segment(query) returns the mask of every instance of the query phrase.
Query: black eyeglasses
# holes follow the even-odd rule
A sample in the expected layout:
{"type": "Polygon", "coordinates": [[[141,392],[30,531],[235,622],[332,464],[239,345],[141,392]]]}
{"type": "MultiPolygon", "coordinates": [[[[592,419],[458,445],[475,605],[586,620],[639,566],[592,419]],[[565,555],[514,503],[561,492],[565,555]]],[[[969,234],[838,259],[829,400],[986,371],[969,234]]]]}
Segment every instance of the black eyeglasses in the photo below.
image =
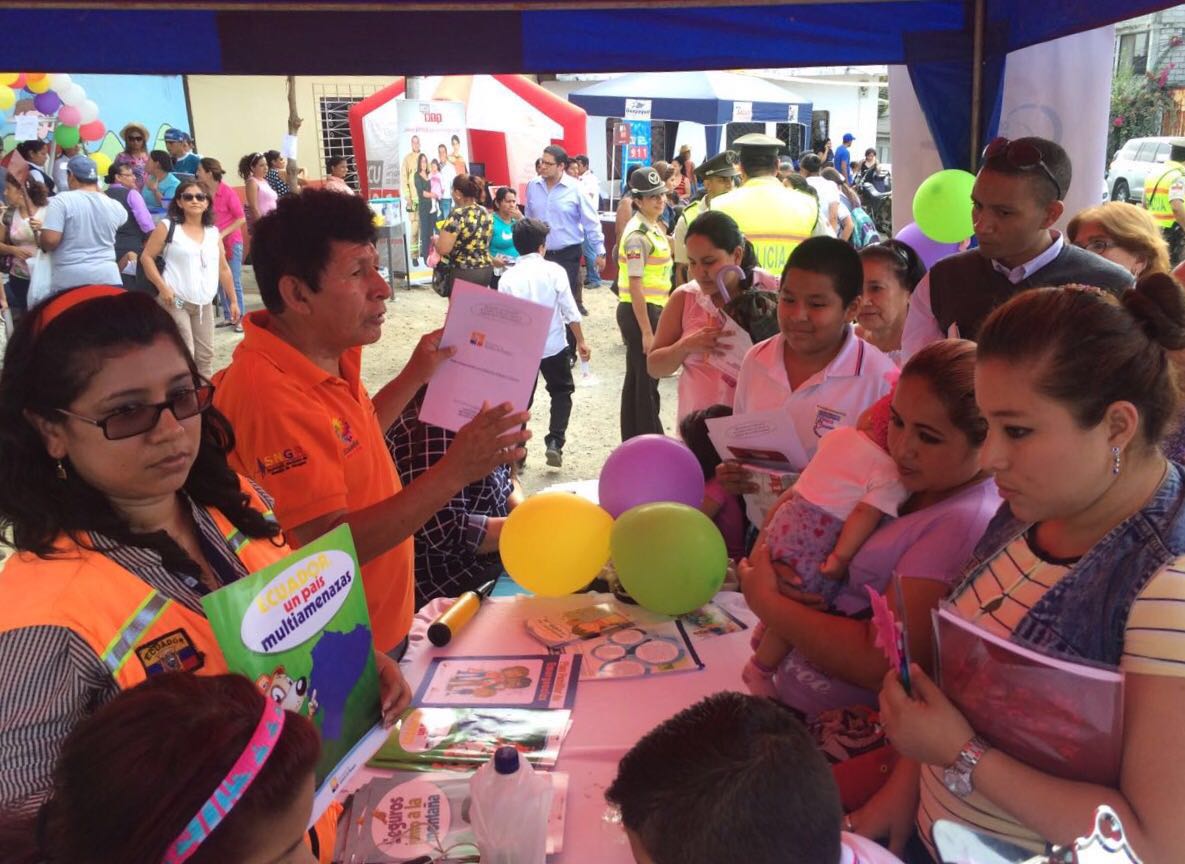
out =
{"type": "Polygon", "coordinates": [[[166,409],[170,410],[178,421],[188,419],[204,412],[211,406],[215,389],[212,384],[200,384],[195,387],[184,389],[175,393],[168,400],[154,404],[132,405],[118,410],[99,420],[79,415],[64,409],[56,409],[59,413],[95,426],[101,429],[107,440],[120,440],[146,433],[156,427],[162,414],[166,409]]]}
{"type": "Polygon", "coordinates": [[[1044,160],[1043,155],[1038,146],[1028,141],[1011,141],[1004,137],[997,137],[986,146],[982,154],[983,162],[1002,157],[1011,167],[1024,171],[1040,169],[1054,186],[1059,202],[1063,197],[1063,191],[1058,181],[1044,160]]]}
{"type": "Polygon", "coordinates": [[[201,193],[182,193],[179,197],[184,201],[193,202],[191,201],[203,202],[208,200],[208,196],[201,193]]]}

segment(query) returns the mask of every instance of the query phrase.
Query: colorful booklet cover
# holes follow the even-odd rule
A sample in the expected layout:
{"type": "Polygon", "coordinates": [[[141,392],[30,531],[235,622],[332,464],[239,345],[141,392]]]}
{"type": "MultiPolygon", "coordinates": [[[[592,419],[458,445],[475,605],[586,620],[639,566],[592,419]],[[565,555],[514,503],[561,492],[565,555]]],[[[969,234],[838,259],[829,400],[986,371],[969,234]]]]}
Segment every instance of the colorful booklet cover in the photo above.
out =
{"type": "MultiPolygon", "coordinates": [[[[421,774],[397,772],[388,777],[375,779],[354,794],[340,823],[334,860],[359,864],[453,864],[477,860],[476,838],[470,823],[470,773],[421,774]]],[[[546,775],[552,783],[554,791],[548,822],[546,855],[562,852],[568,776],[557,771],[546,775]]]]}
{"type": "Polygon", "coordinates": [[[503,656],[441,657],[432,661],[413,702],[420,707],[457,707],[561,709],[573,707],[580,668],[580,656],[554,655],[512,655],[503,656]]]}
{"type": "Polygon", "coordinates": [[[555,648],[575,642],[597,638],[609,632],[632,624],[633,620],[629,615],[618,609],[614,603],[598,603],[565,610],[557,614],[529,619],[525,623],[528,632],[536,639],[550,648],[555,648]]]}
{"type": "Polygon", "coordinates": [[[704,606],[680,617],[688,636],[694,641],[699,641],[749,629],[747,625],[713,601],[704,606]]]}
{"type": "Polygon", "coordinates": [[[316,769],[317,788],[313,820],[332,802],[336,789],[380,747],[388,732],[382,728],[379,687],[371,629],[350,528],[344,524],[268,567],[202,598],[202,603],[230,670],[252,679],[267,696],[310,719],[321,734],[322,753],[316,769]]]}
{"type": "Polygon", "coordinates": [[[571,712],[567,710],[546,711],[508,708],[430,708],[414,707],[407,710],[398,722],[387,741],[371,760],[372,767],[408,770],[438,770],[455,766],[474,767],[490,760],[499,746],[514,745],[535,768],[551,768],[556,764],[561,744],[571,725],[571,712]]]}
{"type": "Polygon", "coordinates": [[[1038,770],[1070,780],[1114,786],[1119,780],[1123,740],[1124,674],[1119,670],[1057,658],[991,633],[958,615],[948,604],[933,613],[942,689],[963,713],[973,728],[994,746],[1038,770]]]}

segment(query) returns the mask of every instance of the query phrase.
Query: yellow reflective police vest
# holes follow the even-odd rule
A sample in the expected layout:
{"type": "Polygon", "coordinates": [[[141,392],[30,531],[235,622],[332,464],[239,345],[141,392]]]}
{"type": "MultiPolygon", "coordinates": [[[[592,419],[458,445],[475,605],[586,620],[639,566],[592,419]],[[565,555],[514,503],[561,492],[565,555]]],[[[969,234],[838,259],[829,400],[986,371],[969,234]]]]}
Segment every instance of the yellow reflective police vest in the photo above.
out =
{"type": "Polygon", "coordinates": [[[1168,196],[1173,184],[1185,175],[1185,166],[1176,162],[1167,162],[1145,178],[1144,197],[1145,207],[1161,229],[1169,228],[1176,222],[1168,196]]]}
{"type": "Polygon", "coordinates": [[[750,178],[742,187],[715,198],[711,205],[712,210],[725,212],[735,220],[744,236],[753,244],[760,268],[780,275],[788,258],[797,245],[811,236],[818,219],[818,204],[812,196],[785,187],[775,176],[750,178]]]}
{"type": "Polygon", "coordinates": [[[627,224],[620,243],[618,255],[619,277],[619,302],[631,303],[631,296],[628,286],[628,265],[625,239],[636,233],[642,233],[650,243],[650,250],[645,259],[642,281],[642,292],[647,303],[664,307],[671,292],[672,257],[669,238],[660,228],[645,221],[640,214],[635,214],[627,224]]]}

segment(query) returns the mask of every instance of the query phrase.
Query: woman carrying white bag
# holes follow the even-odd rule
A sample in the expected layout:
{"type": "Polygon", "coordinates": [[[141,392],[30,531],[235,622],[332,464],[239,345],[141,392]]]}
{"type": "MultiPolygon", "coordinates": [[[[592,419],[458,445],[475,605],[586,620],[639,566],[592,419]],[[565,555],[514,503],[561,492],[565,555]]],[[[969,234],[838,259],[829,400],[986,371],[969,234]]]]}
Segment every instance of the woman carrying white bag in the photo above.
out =
{"type": "Polygon", "coordinates": [[[167,212],[167,218],[160,222],[146,241],[141,260],[144,273],[159,292],[158,301],[170,312],[194,358],[200,374],[208,379],[213,373],[214,302],[220,283],[229,298],[232,320],[237,323],[241,314],[236,302],[233,279],[217,229],[214,225],[209,197],[196,179],[179,183],[167,212]],[[164,269],[158,267],[158,256],[163,257],[164,269]]]}

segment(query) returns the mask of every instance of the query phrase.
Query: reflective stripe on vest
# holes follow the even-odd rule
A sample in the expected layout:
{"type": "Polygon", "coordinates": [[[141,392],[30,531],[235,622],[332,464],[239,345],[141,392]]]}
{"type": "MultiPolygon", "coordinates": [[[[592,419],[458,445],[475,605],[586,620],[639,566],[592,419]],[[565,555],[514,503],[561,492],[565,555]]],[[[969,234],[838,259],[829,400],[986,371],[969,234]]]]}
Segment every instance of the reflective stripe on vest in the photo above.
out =
{"type": "Polygon", "coordinates": [[[780,275],[793,249],[811,236],[819,217],[818,205],[815,199],[807,194],[786,188],[774,177],[758,177],[750,180],[742,187],[713,199],[712,210],[727,213],[736,221],[744,236],[753,244],[759,268],[780,275]]]}
{"type": "MultiPolygon", "coordinates": [[[[650,250],[645,260],[642,281],[642,292],[646,303],[664,307],[671,292],[671,275],[673,263],[669,239],[665,234],[643,220],[638,213],[627,224],[622,236],[626,238],[635,233],[642,233],[650,243],[650,250]]],[[[619,272],[628,276],[628,267],[624,239],[619,247],[619,272]]],[[[619,291],[619,302],[631,303],[630,291],[626,288],[619,291]]]]}
{"type": "Polygon", "coordinates": [[[1168,198],[1172,184],[1183,171],[1183,166],[1177,163],[1168,163],[1165,170],[1154,180],[1150,176],[1145,182],[1144,199],[1146,209],[1161,229],[1171,227],[1176,221],[1173,212],[1171,203],[1168,198]]]}
{"type": "MultiPolygon", "coordinates": [[[[252,540],[246,536],[237,528],[232,525],[229,531],[224,534],[224,538],[234,553],[238,555],[243,551],[252,540]]],[[[271,509],[263,511],[263,515],[266,520],[274,524],[276,523],[274,513],[271,509]]]]}
{"type": "Polygon", "coordinates": [[[172,601],[153,589],[139,606],[108,645],[100,658],[111,672],[112,676],[116,678],[143,635],[161,616],[172,601]]]}

